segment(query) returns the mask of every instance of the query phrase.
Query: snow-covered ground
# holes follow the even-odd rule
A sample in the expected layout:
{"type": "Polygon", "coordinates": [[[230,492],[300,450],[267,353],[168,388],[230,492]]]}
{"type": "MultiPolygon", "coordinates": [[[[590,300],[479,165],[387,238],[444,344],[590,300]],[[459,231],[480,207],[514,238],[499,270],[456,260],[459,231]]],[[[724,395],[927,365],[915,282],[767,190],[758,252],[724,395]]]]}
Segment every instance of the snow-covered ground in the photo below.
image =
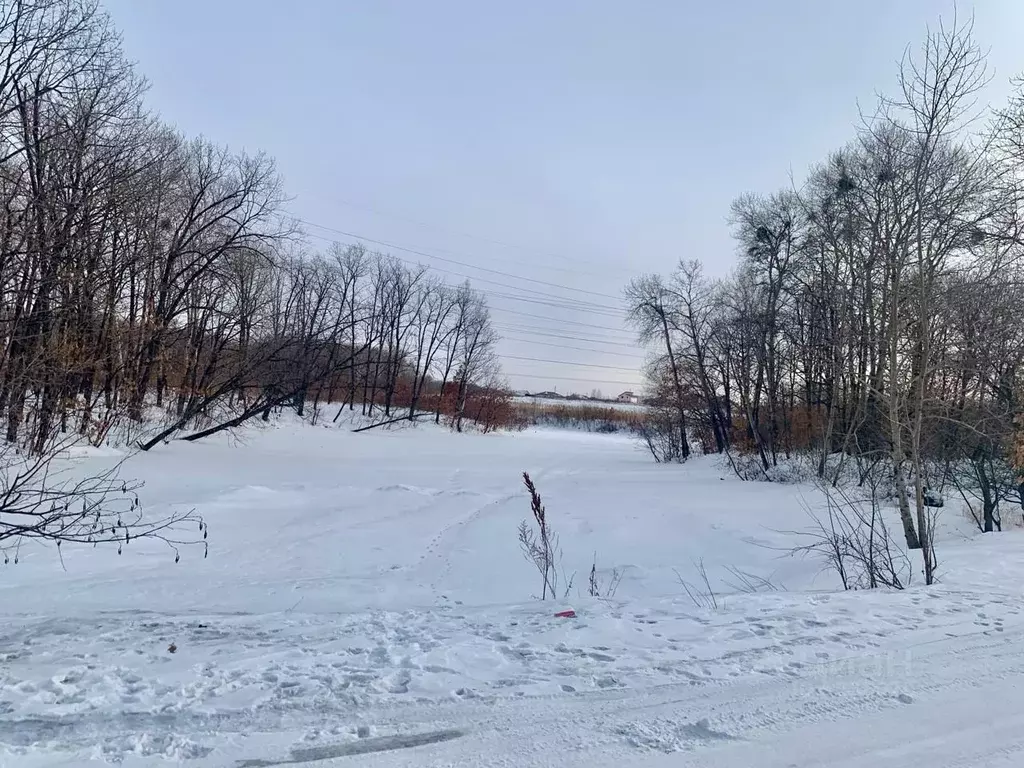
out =
{"type": "MultiPolygon", "coordinates": [[[[981,768],[1024,765],[1024,538],[1017,531],[983,538],[950,520],[940,546],[943,584],[898,592],[842,593],[821,564],[784,555],[817,499],[810,487],[738,482],[708,458],[681,467],[656,465],[627,438],[554,430],[492,435],[454,435],[431,427],[362,433],[286,422],[274,428],[191,444],[173,443],[128,460],[123,474],[146,480],[141,499],[154,514],[173,506],[198,509],[210,525],[210,554],[184,550],[180,564],[159,546],[136,543],[123,551],[80,550],[22,549],[19,564],[0,569],[0,766],[79,766],[94,758],[131,766],[263,766],[624,766],[981,768]],[[530,471],[562,542],[565,575],[577,574],[567,599],[538,602],[539,580],[519,552],[515,528],[530,513],[520,474],[530,471]],[[604,583],[616,567],[624,576],[614,599],[585,597],[587,575],[595,554],[604,583]],[[678,581],[700,584],[697,560],[707,568],[718,606],[697,607],[678,581]],[[748,595],[737,591],[729,566],[770,579],[779,591],[748,595]],[[552,615],[571,606],[574,620],[552,615]]],[[[76,472],[114,461],[109,453],[81,459],[76,472]]]]}

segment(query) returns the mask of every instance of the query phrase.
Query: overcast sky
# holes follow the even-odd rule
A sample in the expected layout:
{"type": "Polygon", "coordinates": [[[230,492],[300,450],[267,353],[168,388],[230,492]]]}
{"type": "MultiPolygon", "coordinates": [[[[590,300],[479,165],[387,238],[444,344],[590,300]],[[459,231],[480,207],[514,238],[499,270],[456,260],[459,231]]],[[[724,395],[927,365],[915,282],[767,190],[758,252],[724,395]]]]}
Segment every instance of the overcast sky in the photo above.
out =
{"type": "MultiPolygon", "coordinates": [[[[488,295],[503,342],[504,370],[515,388],[614,393],[639,386],[642,354],[621,320],[621,288],[634,273],[669,271],[680,258],[700,258],[712,275],[726,275],[736,261],[726,219],[731,200],[745,191],[772,193],[849,139],[859,110],[894,83],[897,62],[907,44],[920,42],[928,25],[952,14],[954,3],[931,0],[683,2],[679,0],[522,0],[514,2],[292,0],[103,0],[124,37],[125,48],[151,82],[149,105],[182,130],[247,150],[264,150],[276,158],[292,200],[290,211],[305,220],[312,245],[354,241],[444,270],[452,282],[468,277],[488,295]],[[588,302],[589,311],[566,310],[569,301],[588,302]]],[[[983,0],[958,4],[960,15],[975,13],[977,38],[992,53],[993,99],[1004,95],[1007,78],[1024,70],[1020,44],[1024,6],[1019,0],[983,0]]]]}

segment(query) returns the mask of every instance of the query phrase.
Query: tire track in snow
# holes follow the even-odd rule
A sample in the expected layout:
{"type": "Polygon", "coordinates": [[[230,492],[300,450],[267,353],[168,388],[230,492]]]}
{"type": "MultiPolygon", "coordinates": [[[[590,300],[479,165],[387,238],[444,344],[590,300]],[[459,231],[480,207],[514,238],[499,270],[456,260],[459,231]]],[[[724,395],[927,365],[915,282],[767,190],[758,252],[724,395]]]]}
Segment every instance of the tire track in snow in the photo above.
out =
{"type": "MultiPolygon", "coordinates": [[[[702,748],[704,735],[722,734],[734,740],[783,731],[802,723],[825,721],[904,706],[1005,676],[1024,678],[1024,660],[1017,650],[1024,635],[1024,625],[998,626],[911,642],[915,635],[969,626],[1009,598],[954,593],[915,612],[918,597],[885,599],[889,616],[904,618],[888,635],[890,649],[872,650],[862,642],[876,636],[868,624],[858,636],[842,635],[828,650],[843,642],[854,653],[848,658],[784,663],[794,658],[786,643],[803,638],[804,616],[795,597],[769,604],[772,613],[757,615],[759,622],[775,622],[767,636],[738,642],[739,654],[708,640],[719,655],[692,661],[697,672],[702,665],[742,671],[740,675],[652,684],[640,671],[654,649],[616,660],[612,655],[630,651],[626,646],[595,652],[552,644],[552,626],[604,637],[597,616],[567,625],[552,625],[546,612],[492,613],[413,612],[327,617],[299,617],[277,626],[257,617],[218,620],[171,617],[132,622],[111,617],[100,623],[70,620],[35,622],[5,636],[13,654],[0,698],[15,697],[0,712],[0,742],[25,748],[31,745],[101,746],[112,755],[134,750],[128,735],[156,731],[167,737],[144,748],[196,757],[227,734],[290,730],[305,734],[371,723],[374,736],[468,727],[476,740],[507,738],[552,746],[551,733],[588,752],[596,744],[616,755],[702,748]],[[472,654],[483,648],[473,638],[492,638],[491,651],[506,648],[516,653],[502,662],[528,679],[523,687],[454,696],[435,689],[438,681],[459,678],[454,669],[426,667],[432,651],[454,646],[472,654]],[[553,692],[564,660],[581,678],[608,665],[632,687],[536,695],[534,681],[547,680],[553,692]],[[185,639],[176,660],[188,651],[210,660],[176,687],[167,677],[166,638],[185,639]],[[959,625],[926,625],[930,605],[942,605],[962,618],[959,625]],[[161,651],[131,670],[131,652],[143,638],[161,651]],[[245,690],[259,694],[252,702],[241,709],[234,697],[245,690]],[[777,668],[770,670],[762,662],[774,648],[777,668]],[[411,701],[431,689],[432,701],[411,701]]],[[[636,621],[638,627],[689,631],[691,640],[709,632],[727,633],[750,622],[745,613],[722,616],[723,622],[698,621],[658,610],[659,624],[636,621]]],[[[837,600],[835,619],[850,602],[837,600]]],[[[822,605],[812,610],[820,618],[830,618],[822,605]]]]}
{"type": "MultiPolygon", "coordinates": [[[[817,678],[797,678],[784,685],[773,679],[740,681],[696,689],[678,683],[642,690],[589,692],[567,697],[528,697],[497,702],[484,712],[477,710],[458,712],[456,707],[402,708],[392,711],[384,727],[428,728],[437,723],[457,723],[470,730],[456,761],[444,764],[486,767],[507,765],[507,755],[516,755],[515,765],[527,768],[552,765],[552,754],[557,754],[560,768],[572,766],[618,765],[636,761],[641,754],[691,752],[720,747],[727,741],[750,741],[817,723],[841,721],[910,706],[927,706],[928,699],[1014,679],[1019,690],[1024,683],[1024,660],[1018,650],[1024,630],[951,638],[909,646],[920,650],[918,674],[911,668],[901,674],[871,673],[867,665],[855,670],[846,662],[824,662],[817,678]],[[924,669],[932,676],[922,680],[924,669]]],[[[371,764],[383,768],[429,764],[426,755],[418,755],[419,764],[408,758],[382,759],[371,764]]],[[[1008,756],[1020,752],[1019,740],[1004,750],[1008,756]]]]}

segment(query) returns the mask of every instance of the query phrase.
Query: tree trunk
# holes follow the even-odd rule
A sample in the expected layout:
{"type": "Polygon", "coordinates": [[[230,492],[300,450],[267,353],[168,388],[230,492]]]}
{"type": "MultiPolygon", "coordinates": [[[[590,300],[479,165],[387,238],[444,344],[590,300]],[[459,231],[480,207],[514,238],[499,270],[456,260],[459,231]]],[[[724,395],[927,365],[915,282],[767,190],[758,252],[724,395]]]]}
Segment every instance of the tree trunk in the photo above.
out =
{"type": "Polygon", "coordinates": [[[687,435],[687,424],[681,379],[677,363],[674,354],[667,319],[664,308],[661,308],[660,314],[667,354],[673,379],[673,385],[676,397],[676,407],[679,420],[678,428],[680,441],[679,445],[681,458],[684,462],[690,455],[690,448],[687,435]]]}

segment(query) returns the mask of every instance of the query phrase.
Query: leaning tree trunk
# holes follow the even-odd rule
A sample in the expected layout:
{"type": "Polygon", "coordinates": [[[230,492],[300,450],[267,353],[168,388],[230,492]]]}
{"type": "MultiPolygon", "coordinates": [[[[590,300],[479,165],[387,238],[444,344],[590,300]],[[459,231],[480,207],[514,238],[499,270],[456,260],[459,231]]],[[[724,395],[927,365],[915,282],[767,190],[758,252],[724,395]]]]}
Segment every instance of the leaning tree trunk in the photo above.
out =
{"type": "Polygon", "coordinates": [[[667,354],[673,378],[673,385],[676,398],[676,405],[679,421],[678,425],[680,442],[679,441],[680,455],[683,461],[690,457],[690,449],[686,429],[686,417],[684,403],[683,392],[680,375],[673,351],[670,332],[664,310],[660,314],[667,354]]]}

